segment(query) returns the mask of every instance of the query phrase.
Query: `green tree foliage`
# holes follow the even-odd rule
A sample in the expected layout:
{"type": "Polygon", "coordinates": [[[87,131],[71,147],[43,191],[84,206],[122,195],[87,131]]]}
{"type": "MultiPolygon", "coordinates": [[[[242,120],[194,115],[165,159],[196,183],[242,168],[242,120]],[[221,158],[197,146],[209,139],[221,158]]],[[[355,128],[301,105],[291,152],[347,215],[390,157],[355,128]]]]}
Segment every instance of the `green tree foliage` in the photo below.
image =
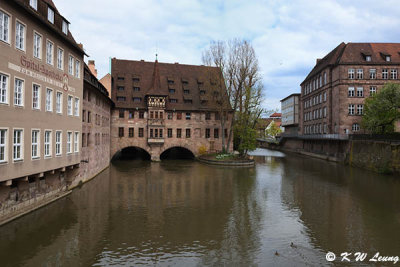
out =
{"type": "Polygon", "coordinates": [[[271,137],[275,138],[276,136],[282,132],[282,131],[273,120],[270,125],[266,130],[266,134],[271,137]]]}
{"type": "Polygon", "coordinates": [[[365,101],[364,114],[362,121],[362,127],[367,130],[373,133],[380,134],[394,133],[394,122],[400,119],[400,84],[387,83],[379,92],[365,101]]]}

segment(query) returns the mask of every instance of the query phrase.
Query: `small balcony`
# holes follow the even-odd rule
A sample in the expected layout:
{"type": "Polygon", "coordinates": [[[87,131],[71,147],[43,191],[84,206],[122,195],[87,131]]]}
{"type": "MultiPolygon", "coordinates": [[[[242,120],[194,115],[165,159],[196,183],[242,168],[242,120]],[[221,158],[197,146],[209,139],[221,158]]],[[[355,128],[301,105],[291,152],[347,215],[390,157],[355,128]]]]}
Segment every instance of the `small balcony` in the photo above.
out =
{"type": "Polygon", "coordinates": [[[164,138],[148,138],[147,140],[148,144],[160,144],[160,145],[164,144],[164,138]]]}

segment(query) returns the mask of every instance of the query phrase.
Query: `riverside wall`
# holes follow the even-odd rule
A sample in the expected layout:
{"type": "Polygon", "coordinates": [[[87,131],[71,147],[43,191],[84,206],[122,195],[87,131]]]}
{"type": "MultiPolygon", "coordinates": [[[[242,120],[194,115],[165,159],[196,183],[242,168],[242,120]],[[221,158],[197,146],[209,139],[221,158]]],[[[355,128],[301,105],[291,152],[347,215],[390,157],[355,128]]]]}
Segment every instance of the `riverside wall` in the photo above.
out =
{"type": "Polygon", "coordinates": [[[293,152],[304,155],[326,160],[332,161],[381,173],[400,175],[400,140],[378,140],[350,138],[347,140],[331,140],[291,138],[289,138],[282,139],[280,143],[270,143],[259,140],[258,145],[259,147],[277,150],[293,152]]]}

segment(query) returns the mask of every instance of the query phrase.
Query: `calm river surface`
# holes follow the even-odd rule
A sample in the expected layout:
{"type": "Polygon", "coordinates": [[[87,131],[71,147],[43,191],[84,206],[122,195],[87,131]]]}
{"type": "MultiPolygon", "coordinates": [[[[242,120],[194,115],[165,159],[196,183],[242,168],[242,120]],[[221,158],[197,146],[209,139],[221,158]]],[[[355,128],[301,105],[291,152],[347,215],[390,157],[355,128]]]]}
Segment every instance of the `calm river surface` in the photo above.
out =
{"type": "MultiPolygon", "coordinates": [[[[253,168],[231,168],[207,166],[195,161],[166,161],[159,163],[139,161],[117,161],[92,181],[65,198],[6,225],[0,228],[0,266],[264,266],[318,266],[331,264],[324,257],[329,250],[339,255],[343,252],[366,252],[368,256],[364,263],[377,252],[386,256],[400,256],[400,177],[379,175],[366,171],[297,155],[287,155],[265,150],[256,150],[257,159],[257,165],[253,168]]],[[[342,265],[337,259],[333,265],[342,265]]]]}

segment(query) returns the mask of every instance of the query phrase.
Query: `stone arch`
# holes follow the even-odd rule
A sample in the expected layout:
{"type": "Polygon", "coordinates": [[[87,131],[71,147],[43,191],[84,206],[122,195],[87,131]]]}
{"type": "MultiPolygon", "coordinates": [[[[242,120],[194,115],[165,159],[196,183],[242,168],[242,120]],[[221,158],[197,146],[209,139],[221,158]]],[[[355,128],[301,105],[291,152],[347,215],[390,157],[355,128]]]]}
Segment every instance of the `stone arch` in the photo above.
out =
{"type": "MultiPolygon", "coordinates": [[[[130,146],[127,146],[120,149],[113,154],[112,159],[113,160],[118,159],[122,157],[123,158],[129,156],[129,153],[133,153],[138,152],[136,153],[141,153],[142,157],[138,157],[140,158],[148,160],[150,160],[152,155],[151,154],[146,148],[139,146],[134,145],[130,146]],[[125,156],[124,153],[127,153],[125,156]]],[[[135,155],[131,155],[131,156],[133,159],[135,155]]]]}
{"type": "Polygon", "coordinates": [[[172,155],[175,158],[194,158],[197,156],[196,155],[191,149],[186,146],[180,145],[171,145],[164,149],[163,152],[159,155],[161,160],[166,159],[172,155]]]}

